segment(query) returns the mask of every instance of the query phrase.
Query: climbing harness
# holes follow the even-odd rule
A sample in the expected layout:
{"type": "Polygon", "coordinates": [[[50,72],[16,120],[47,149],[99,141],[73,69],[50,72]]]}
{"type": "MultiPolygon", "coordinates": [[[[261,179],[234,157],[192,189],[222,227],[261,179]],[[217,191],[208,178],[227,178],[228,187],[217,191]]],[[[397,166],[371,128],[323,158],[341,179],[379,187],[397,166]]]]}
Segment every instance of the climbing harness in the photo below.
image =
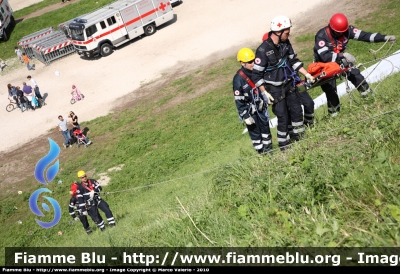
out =
{"type": "Polygon", "coordinates": [[[265,109],[265,113],[260,113],[258,105],[259,105],[261,99],[260,96],[259,91],[258,89],[250,78],[240,69],[236,72],[250,85],[251,88],[252,104],[249,105],[249,113],[253,114],[254,112],[258,114],[257,115],[264,123],[268,123],[269,119],[267,107],[267,102],[263,102],[264,106],[263,105],[263,109],[265,109]]]}

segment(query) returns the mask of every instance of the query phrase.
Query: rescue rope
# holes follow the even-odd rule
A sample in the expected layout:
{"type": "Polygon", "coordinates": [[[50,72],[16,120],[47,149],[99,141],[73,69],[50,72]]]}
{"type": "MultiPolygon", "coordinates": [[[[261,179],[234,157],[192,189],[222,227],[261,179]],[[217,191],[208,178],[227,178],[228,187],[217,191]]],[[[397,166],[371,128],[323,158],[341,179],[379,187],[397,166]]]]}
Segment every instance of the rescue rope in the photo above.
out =
{"type": "MultiPolygon", "coordinates": [[[[203,174],[209,173],[220,169],[225,168],[228,166],[233,166],[234,162],[239,161],[248,160],[253,158],[260,157],[260,155],[256,155],[245,158],[238,159],[233,162],[229,164],[206,170],[180,177],[164,181],[143,186],[136,187],[123,190],[108,192],[103,192],[104,195],[112,194],[117,193],[131,191],[152,187],[163,184],[188,178],[198,175],[203,174]]],[[[313,138],[316,137],[327,135],[331,133],[360,123],[386,115],[390,114],[397,111],[400,111],[400,107],[375,115],[352,123],[347,124],[331,130],[321,133],[316,136],[313,136],[313,138]]],[[[280,148],[275,148],[264,154],[280,151],[280,148]]],[[[294,143],[287,145],[282,148],[287,148],[291,147],[294,143]]],[[[303,141],[307,141],[307,138],[300,140],[303,141]]]]}
{"type": "MultiPolygon", "coordinates": [[[[316,136],[312,136],[315,137],[319,137],[330,134],[331,133],[357,124],[368,121],[368,120],[375,119],[382,116],[393,113],[393,112],[400,111],[400,107],[397,107],[397,108],[384,112],[380,114],[375,115],[361,120],[356,121],[352,123],[346,124],[337,128],[321,133],[316,136]]],[[[294,144],[294,143],[282,147],[284,148],[288,148],[294,144]]],[[[271,150],[274,152],[280,150],[280,148],[279,148],[271,150]]],[[[306,139],[301,139],[301,141],[308,140],[306,139]]],[[[253,155],[252,157],[248,157],[250,158],[254,157],[253,155]]]]}
{"type": "MultiPolygon", "coordinates": [[[[374,71],[380,64],[382,61],[386,61],[390,63],[392,65],[392,69],[389,75],[393,73],[396,66],[390,61],[385,58],[395,55],[400,53],[394,53],[390,55],[388,55],[389,50],[390,51],[394,44],[392,42],[389,48],[386,52],[383,57],[377,58],[376,55],[388,42],[390,40],[386,40],[386,41],[380,48],[376,50],[371,49],[368,51],[375,55],[374,56],[374,60],[368,61],[364,63],[360,63],[355,66],[355,68],[360,69],[358,68],[363,67],[365,71],[366,69],[365,65],[374,62],[378,59],[379,61],[376,65],[364,79],[359,85],[355,87],[355,90],[359,90],[358,89],[363,83],[367,81],[367,80],[374,71]]],[[[346,73],[345,75],[346,80],[345,78],[346,91],[349,95],[350,101],[350,107],[352,106],[352,102],[353,100],[357,102],[358,104],[358,102],[353,95],[348,83],[348,78],[346,73]]],[[[375,86],[374,90],[377,90],[378,86],[384,81],[381,81],[375,86]]]]}
{"type": "MultiPolygon", "coordinates": [[[[103,192],[105,195],[123,192],[132,191],[152,187],[163,184],[188,178],[198,175],[212,172],[226,167],[227,166],[233,165],[234,161],[232,163],[214,168],[206,170],[180,177],[143,186],[136,187],[123,190],[108,192],[103,192]]],[[[387,115],[400,110],[400,107],[393,109],[388,111],[348,124],[342,126],[322,133],[316,136],[323,136],[350,126],[358,124],[373,119],[375,119],[382,116],[387,115]]],[[[378,58],[380,60],[375,67],[368,75],[365,79],[367,79],[383,60],[390,62],[392,65],[392,70],[389,75],[393,73],[395,66],[391,61],[384,59],[388,56],[387,54],[392,47],[394,45],[392,44],[386,53],[384,57],[378,58]]],[[[357,68],[364,65],[376,61],[376,53],[381,50],[388,41],[386,41],[384,45],[376,51],[369,50],[375,54],[375,60],[369,61],[363,64],[361,63],[356,66],[357,68]]],[[[259,155],[255,155],[247,158],[241,159],[237,159],[236,161],[242,160],[246,160],[251,159],[256,157],[260,157],[259,155]]],[[[268,153],[280,151],[280,147],[269,151],[268,153]]],[[[283,148],[289,148],[294,144],[288,144],[287,146],[281,147],[283,148]]],[[[350,88],[346,82],[346,90],[350,88]]],[[[389,56],[394,56],[392,55],[400,54],[400,53],[394,53],[389,56]]],[[[306,141],[308,139],[302,139],[302,141],[306,141]]],[[[348,81],[347,76],[346,77],[346,81],[348,81]]]]}

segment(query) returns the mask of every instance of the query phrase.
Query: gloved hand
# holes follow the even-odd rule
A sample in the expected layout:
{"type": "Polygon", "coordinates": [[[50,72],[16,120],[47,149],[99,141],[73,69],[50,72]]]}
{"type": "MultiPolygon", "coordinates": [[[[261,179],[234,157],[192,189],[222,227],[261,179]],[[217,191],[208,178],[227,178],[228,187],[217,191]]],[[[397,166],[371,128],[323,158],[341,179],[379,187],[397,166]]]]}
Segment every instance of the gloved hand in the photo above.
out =
{"type": "Polygon", "coordinates": [[[254,119],[251,117],[248,118],[244,120],[247,125],[251,125],[255,123],[254,119]]]}
{"type": "Polygon", "coordinates": [[[263,93],[262,91],[262,94],[264,101],[268,102],[268,104],[272,105],[274,100],[274,99],[271,94],[267,93],[269,92],[264,91],[263,93]]]}
{"type": "Polygon", "coordinates": [[[393,35],[388,35],[383,38],[387,41],[391,42],[392,43],[396,42],[396,37],[393,35]]]}
{"type": "Polygon", "coordinates": [[[88,212],[86,211],[85,210],[82,214],[86,216],[88,215],[88,212]]]}
{"type": "Polygon", "coordinates": [[[75,221],[79,221],[79,217],[75,217],[74,219],[75,221]]]}
{"type": "Polygon", "coordinates": [[[90,191],[90,195],[89,193],[91,199],[93,199],[94,195],[94,190],[90,191]]]}
{"type": "Polygon", "coordinates": [[[315,78],[309,73],[308,72],[305,76],[307,80],[307,82],[315,83],[313,82],[315,82],[315,78]]]}
{"type": "Polygon", "coordinates": [[[353,63],[354,64],[356,63],[356,59],[355,58],[352,54],[346,52],[344,53],[343,54],[343,55],[349,63],[353,63]]]}

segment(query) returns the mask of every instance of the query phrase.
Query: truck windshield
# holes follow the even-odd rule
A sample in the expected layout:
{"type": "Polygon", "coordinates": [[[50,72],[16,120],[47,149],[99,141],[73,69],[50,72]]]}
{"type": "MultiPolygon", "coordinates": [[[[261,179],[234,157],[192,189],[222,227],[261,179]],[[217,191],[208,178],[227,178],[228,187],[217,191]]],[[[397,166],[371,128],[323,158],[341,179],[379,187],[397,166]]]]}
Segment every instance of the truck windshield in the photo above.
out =
{"type": "Polygon", "coordinates": [[[71,38],[74,40],[80,41],[84,41],[85,39],[84,34],[84,30],[85,26],[83,24],[77,23],[72,23],[68,25],[71,32],[71,38]]]}
{"type": "Polygon", "coordinates": [[[84,34],[82,30],[71,30],[71,38],[74,40],[80,41],[84,41],[84,34]]]}

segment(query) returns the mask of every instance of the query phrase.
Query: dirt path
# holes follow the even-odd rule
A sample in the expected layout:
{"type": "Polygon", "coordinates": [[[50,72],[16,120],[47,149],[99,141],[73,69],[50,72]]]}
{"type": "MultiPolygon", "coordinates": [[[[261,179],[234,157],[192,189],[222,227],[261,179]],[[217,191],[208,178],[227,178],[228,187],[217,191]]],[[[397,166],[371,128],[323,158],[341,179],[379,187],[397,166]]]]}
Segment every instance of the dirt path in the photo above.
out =
{"type": "Polygon", "coordinates": [[[16,11],[32,5],[41,2],[45,0],[8,0],[8,1],[14,12],[16,11]]]}
{"type": "Polygon", "coordinates": [[[79,2],[81,0],[70,0],[72,1],[67,1],[63,3],[60,0],[60,3],[57,3],[46,7],[42,9],[32,13],[26,16],[20,18],[16,18],[17,21],[20,21],[35,17],[39,16],[45,13],[64,7],[73,3],[79,2]]]}

